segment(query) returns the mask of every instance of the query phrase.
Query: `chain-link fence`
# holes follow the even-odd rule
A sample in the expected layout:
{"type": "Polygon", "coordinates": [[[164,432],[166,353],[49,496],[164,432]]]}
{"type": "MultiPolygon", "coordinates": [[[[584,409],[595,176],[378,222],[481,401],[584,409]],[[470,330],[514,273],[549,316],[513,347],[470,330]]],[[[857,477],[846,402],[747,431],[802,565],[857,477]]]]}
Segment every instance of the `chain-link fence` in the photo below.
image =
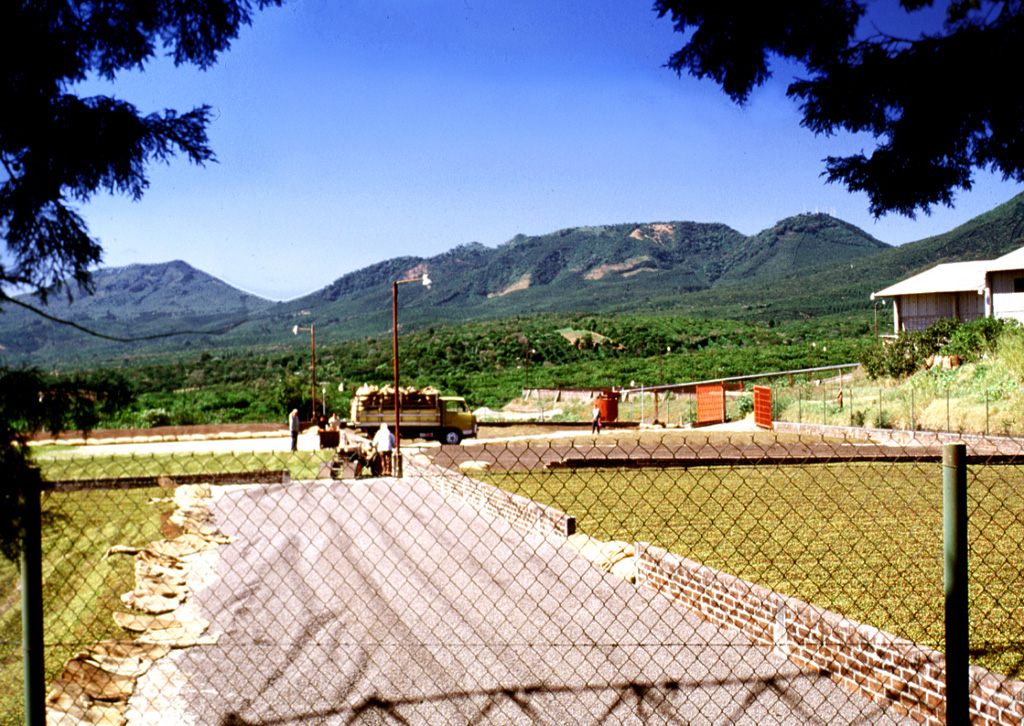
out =
{"type": "MultiPolygon", "coordinates": [[[[374,476],[373,461],[360,468],[358,451],[104,454],[87,447],[37,454],[47,484],[42,496],[43,600],[48,724],[620,724],[827,724],[944,723],[946,704],[943,614],[943,477],[939,447],[913,442],[904,446],[783,434],[666,431],[480,441],[450,447],[403,445],[402,478],[374,476]]],[[[971,707],[974,723],[1020,723],[1024,717],[1024,495],[1020,462],[974,441],[968,465],[970,588],[971,707]]],[[[23,719],[17,572],[3,564],[1,723],[23,719]]]]}

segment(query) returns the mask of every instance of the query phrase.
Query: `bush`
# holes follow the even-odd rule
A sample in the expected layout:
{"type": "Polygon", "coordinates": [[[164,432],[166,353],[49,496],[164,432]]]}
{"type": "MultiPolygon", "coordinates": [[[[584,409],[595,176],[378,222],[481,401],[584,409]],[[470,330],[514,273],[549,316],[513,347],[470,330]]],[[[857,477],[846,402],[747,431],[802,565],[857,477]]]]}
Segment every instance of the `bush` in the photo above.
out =
{"type": "Polygon", "coordinates": [[[160,408],[150,408],[142,411],[138,417],[138,423],[141,428],[152,428],[158,426],[163,426],[170,425],[171,421],[171,415],[166,409],[160,408]]]}
{"type": "Polygon", "coordinates": [[[939,352],[943,355],[957,355],[964,362],[974,362],[978,360],[984,355],[992,351],[1003,330],[1007,327],[1008,321],[1002,319],[985,317],[958,326],[953,331],[948,340],[941,348],[939,352]]]}
{"type": "Polygon", "coordinates": [[[925,358],[935,350],[926,350],[922,334],[918,332],[903,332],[895,340],[868,349],[863,356],[862,363],[865,371],[872,380],[882,377],[899,378],[911,375],[924,364],[925,358]]]}
{"type": "Polygon", "coordinates": [[[918,333],[919,346],[923,349],[925,356],[936,354],[947,344],[962,327],[960,320],[941,318],[932,323],[927,329],[918,333]]]}
{"type": "Polygon", "coordinates": [[[872,379],[883,377],[900,378],[911,375],[923,365],[927,357],[936,354],[959,356],[963,362],[975,362],[985,354],[994,350],[1004,331],[1016,328],[1011,321],[993,318],[981,318],[968,323],[961,323],[957,320],[940,319],[923,331],[903,332],[892,342],[869,349],[864,355],[862,361],[865,370],[872,379]]]}
{"type": "Polygon", "coordinates": [[[739,417],[745,417],[754,411],[754,404],[752,396],[743,396],[737,399],[737,412],[739,417]]]}

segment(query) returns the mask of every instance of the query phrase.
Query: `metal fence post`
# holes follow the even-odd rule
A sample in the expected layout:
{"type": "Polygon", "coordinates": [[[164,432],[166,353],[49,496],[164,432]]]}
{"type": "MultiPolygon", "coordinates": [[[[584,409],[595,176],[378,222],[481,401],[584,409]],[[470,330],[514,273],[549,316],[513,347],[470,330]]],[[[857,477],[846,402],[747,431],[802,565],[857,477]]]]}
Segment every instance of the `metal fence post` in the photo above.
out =
{"type": "Polygon", "coordinates": [[[22,587],[22,617],[24,672],[25,726],[45,726],[46,722],[45,695],[46,697],[44,658],[41,533],[41,483],[38,471],[33,469],[23,481],[24,504],[23,519],[24,532],[22,542],[21,565],[22,587]]]}
{"type": "Polygon", "coordinates": [[[969,638],[966,450],[964,442],[943,445],[944,578],[945,596],[946,681],[946,724],[969,724],[969,638]]]}

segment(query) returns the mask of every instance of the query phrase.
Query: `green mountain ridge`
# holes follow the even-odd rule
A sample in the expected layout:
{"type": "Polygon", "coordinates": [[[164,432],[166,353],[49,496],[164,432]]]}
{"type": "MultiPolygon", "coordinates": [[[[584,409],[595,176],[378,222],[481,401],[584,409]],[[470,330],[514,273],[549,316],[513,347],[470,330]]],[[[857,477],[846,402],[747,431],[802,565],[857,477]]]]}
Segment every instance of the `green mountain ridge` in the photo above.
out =
{"type": "Polygon", "coordinates": [[[749,237],[723,224],[668,222],[569,228],[538,236],[519,235],[494,249],[470,242],[429,258],[410,256],[390,259],[344,275],[315,293],[279,303],[245,293],[183,262],[100,269],[94,273],[95,295],[78,295],[72,303],[54,296],[44,311],[111,336],[140,337],[200,330],[228,330],[217,335],[184,335],[125,344],[100,339],[50,321],[12,304],[4,305],[0,321],[0,353],[11,362],[131,355],[181,346],[221,347],[293,344],[292,326],[316,324],[317,334],[339,339],[391,334],[391,283],[429,273],[434,283],[429,290],[417,285],[400,286],[400,323],[404,331],[481,319],[498,319],[537,313],[668,313],[706,317],[771,320],[825,315],[871,308],[869,293],[940,262],[995,257],[1024,244],[1024,194],[944,234],[893,248],[847,222],[823,214],[797,215],[749,237]]]}

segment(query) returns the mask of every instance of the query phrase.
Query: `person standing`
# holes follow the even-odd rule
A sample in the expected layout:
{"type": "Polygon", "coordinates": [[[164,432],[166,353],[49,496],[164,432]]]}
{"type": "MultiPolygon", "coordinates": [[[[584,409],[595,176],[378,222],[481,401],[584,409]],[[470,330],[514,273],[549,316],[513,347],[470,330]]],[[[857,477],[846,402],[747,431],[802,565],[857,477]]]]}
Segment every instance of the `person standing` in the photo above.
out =
{"type": "Polygon", "coordinates": [[[601,411],[595,402],[592,412],[592,423],[591,434],[600,433],[601,425],[601,411]]]}
{"type": "Polygon", "coordinates": [[[387,424],[382,424],[373,438],[372,445],[381,462],[384,476],[391,476],[392,464],[392,451],[395,447],[397,442],[395,437],[390,431],[387,424]]]}
{"type": "Polygon", "coordinates": [[[297,451],[297,445],[300,426],[299,414],[297,409],[293,409],[289,415],[289,430],[291,438],[291,444],[290,451],[294,452],[297,451]]]}

